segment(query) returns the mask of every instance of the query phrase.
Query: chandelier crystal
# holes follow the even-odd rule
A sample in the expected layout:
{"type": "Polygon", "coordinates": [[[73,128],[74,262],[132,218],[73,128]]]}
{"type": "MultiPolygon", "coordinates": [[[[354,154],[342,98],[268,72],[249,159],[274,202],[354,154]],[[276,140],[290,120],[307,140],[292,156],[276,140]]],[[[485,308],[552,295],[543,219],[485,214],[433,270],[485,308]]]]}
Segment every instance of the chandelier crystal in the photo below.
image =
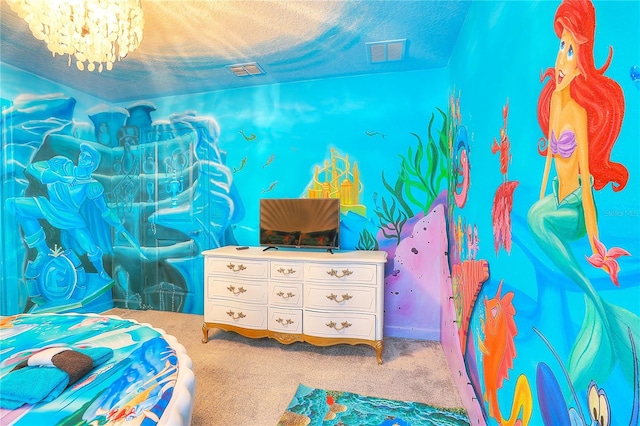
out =
{"type": "Polygon", "coordinates": [[[53,55],[69,55],[69,67],[73,57],[79,70],[97,71],[102,72],[104,68],[111,70],[115,61],[123,58],[139,46],[143,36],[144,19],[140,0],[6,0],[11,8],[23,19],[27,22],[34,37],[45,42],[53,55]]]}

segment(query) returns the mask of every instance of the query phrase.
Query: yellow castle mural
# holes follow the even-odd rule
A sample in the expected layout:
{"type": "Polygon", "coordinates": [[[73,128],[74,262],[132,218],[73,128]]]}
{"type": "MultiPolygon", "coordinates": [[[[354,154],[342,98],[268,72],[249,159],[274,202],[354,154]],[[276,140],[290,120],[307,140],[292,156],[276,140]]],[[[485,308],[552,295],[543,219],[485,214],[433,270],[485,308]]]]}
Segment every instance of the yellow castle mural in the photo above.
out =
{"type": "Polygon", "coordinates": [[[363,185],[360,180],[360,173],[356,162],[351,166],[348,155],[341,156],[335,148],[331,148],[331,155],[330,160],[324,160],[324,167],[316,166],[315,169],[313,179],[307,190],[307,198],[339,198],[341,206],[341,213],[345,213],[350,211],[358,214],[362,216],[366,216],[366,207],[359,203],[360,196],[363,190],[363,185]]]}

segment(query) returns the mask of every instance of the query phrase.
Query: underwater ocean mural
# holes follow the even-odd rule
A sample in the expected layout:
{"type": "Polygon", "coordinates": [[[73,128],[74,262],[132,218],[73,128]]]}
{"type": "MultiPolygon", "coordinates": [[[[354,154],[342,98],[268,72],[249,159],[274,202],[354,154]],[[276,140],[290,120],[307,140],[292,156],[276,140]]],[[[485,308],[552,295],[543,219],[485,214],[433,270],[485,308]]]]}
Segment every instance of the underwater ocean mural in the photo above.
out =
{"type": "Polygon", "coordinates": [[[258,245],[259,198],[338,197],[342,200],[341,249],[387,251],[389,260],[385,268],[385,336],[442,339],[450,358],[460,355],[453,373],[473,424],[525,425],[588,424],[638,424],[640,409],[638,349],[640,316],[640,121],[639,57],[640,47],[640,2],[568,0],[543,2],[473,2],[447,68],[251,87],[110,105],[0,63],[2,74],[18,84],[0,86],[2,102],[2,258],[1,313],[77,311],[101,311],[111,306],[202,313],[202,250],[230,244],[258,245]],[[444,295],[439,286],[450,280],[444,295]]]}
{"type": "Polygon", "coordinates": [[[637,343],[640,338],[640,264],[637,251],[640,244],[638,137],[639,94],[632,74],[640,49],[637,26],[629,31],[636,36],[626,37],[619,29],[640,19],[640,7],[619,2],[565,0],[557,2],[503,2],[499,8],[480,3],[473,4],[469,16],[477,32],[489,31],[482,23],[500,17],[481,44],[469,34],[461,40],[451,66],[453,85],[448,115],[454,119],[449,133],[452,147],[449,220],[452,312],[443,314],[457,331],[464,362],[458,383],[471,416],[490,425],[638,424],[640,409],[640,381],[637,343]],[[481,68],[509,52],[513,56],[504,67],[501,85],[484,90],[465,76],[464,64],[475,63],[481,68]],[[526,41],[507,41],[499,35],[515,32],[529,35],[526,41]],[[486,267],[470,271],[472,262],[484,262],[486,267]],[[512,73],[530,67],[533,72],[512,73]]]}
{"type": "Polygon", "coordinates": [[[386,250],[390,257],[386,267],[386,334],[438,340],[440,279],[446,275],[446,220],[449,150],[446,132],[448,117],[437,106],[446,103],[446,86],[438,91],[424,89],[425,98],[416,109],[416,94],[408,89],[446,75],[443,71],[410,72],[402,76],[387,75],[276,85],[155,99],[115,105],[92,103],[68,88],[52,86],[46,93],[30,93],[26,88],[33,77],[4,66],[17,82],[24,78],[25,92],[3,102],[4,197],[7,259],[3,271],[3,313],[83,311],[100,312],[112,307],[202,313],[203,285],[202,251],[230,244],[258,245],[259,198],[341,198],[341,250],[386,250]],[[368,88],[373,86],[385,88],[372,95],[368,88]]]}
{"type": "Polygon", "coordinates": [[[14,183],[13,195],[5,199],[5,236],[16,245],[13,254],[15,279],[26,289],[26,298],[21,294],[19,312],[94,311],[109,309],[115,299],[130,309],[150,308],[192,312],[202,298],[203,290],[198,286],[189,287],[186,283],[202,281],[202,273],[198,255],[202,250],[234,241],[227,225],[243,215],[242,202],[230,178],[231,174],[216,146],[218,129],[214,119],[193,114],[174,114],[169,121],[153,124],[150,115],[154,105],[144,102],[132,105],[126,109],[97,107],[88,115],[95,125],[95,135],[81,134],[72,121],[75,99],[61,95],[29,96],[17,97],[11,107],[3,111],[3,130],[12,136],[6,147],[15,166],[3,178],[14,183]],[[32,130],[40,128],[47,129],[39,134],[32,130]],[[56,127],[48,128],[48,123],[56,123],[56,127]]]}
{"type": "Polygon", "coordinates": [[[105,292],[111,280],[103,265],[103,251],[96,241],[105,239],[104,249],[111,250],[109,226],[114,227],[116,232],[123,233],[137,246],[106,203],[103,185],[92,177],[92,173],[99,167],[101,156],[98,150],[86,143],[80,143],[77,164],[65,156],[54,156],[47,160],[35,161],[27,166],[25,173],[46,188],[46,196],[19,196],[6,199],[4,212],[18,220],[26,246],[36,251],[35,259],[28,261],[24,274],[32,301],[40,307],[49,307],[57,301],[81,300],[105,292]],[[43,220],[60,231],[60,247],[56,243],[53,251],[47,243],[45,231],[38,220],[43,220]],[[78,255],[85,253],[95,270],[95,274],[85,274],[78,255]],[[98,211],[86,215],[100,216],[103,220],[88,221],[79,211],[83,205],[98,211]]]}
{"type": "Polygon", "coordinates": [[[545,83],[540,96],[538,117],[548,145],[540,150],[546,159],[540,198],[530,209],[527,218],[534,239],[557,268],[585,293],[585,318],[577,340],[573,345],[569,360],[569,373],[576,387],[585,387],[590,380],[602,381],[608,377],[617,361],[622,364],[624,373],[630,381],[634,380],[635,359],[631,348],[633,339],[640,339],[640,317],[601,298],[576,260],[568,243],[587,236],[593,254],[585,254],[590,264],[602,269],[610,276],[613,285],[619,286],[618,275],[619,270],[618,257],[631,255],[624,248],[613,247],[606,253],[598,229],[593,190],[599,191],[610,184],[614,192],[623,190],[629,178],[629,171],[623,164],[611,160],[611,153],[620,131],[624,114],[624,96],[619,83],[603,74],[612,58],[612,48],[603,67],[597,70],[594,63],[591,35],[595,26],[595,11],[592,5],[586,2],[574,4],[563,2],[556,12],[556,33],[560,38],[560,47],[555,68],[549,68],[543,76],[545,83]],[[556,176],[551,183],[552,195],[546,193],[551,162],[555,167],[556,176]],[[589,370],[597,358],[599,366],[598,374],[589,370]],[[575,17],[582,21],[575,24],[575,17]],[[596,348],[593,338],[599,343],[596,348]]]}

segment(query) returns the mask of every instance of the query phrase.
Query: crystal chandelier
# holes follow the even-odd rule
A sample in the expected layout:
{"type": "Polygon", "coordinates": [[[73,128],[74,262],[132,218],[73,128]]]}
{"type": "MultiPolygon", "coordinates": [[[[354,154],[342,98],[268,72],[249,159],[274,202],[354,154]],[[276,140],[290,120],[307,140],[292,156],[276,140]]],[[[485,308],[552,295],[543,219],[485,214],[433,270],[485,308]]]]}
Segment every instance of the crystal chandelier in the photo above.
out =
{"type": "Polygon", "coordinates": [[[103,72],[103,67],[110,71],[115,61],[119,60],[138,47],[142,39],[144,23],[140,0],[6,0],[11,8],[23,19],[27,22],[34,37],[45,42],[53,55],[69,55],[69,67],[74,57],[78,69],[103,72]]]}

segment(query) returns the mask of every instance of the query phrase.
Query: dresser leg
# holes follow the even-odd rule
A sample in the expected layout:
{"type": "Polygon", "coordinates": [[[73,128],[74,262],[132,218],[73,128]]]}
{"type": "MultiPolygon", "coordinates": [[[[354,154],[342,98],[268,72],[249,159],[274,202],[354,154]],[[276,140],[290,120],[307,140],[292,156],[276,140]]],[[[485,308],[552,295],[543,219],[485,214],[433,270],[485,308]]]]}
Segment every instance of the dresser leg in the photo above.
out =
{"type": "Polygon", "coordinates": [[[209,329],[206,323],[203,323],[202,329],[203,333],[203,337],[202,342],[203,344],[208,342],[208,333],[209,329]]]}
{"type": "Polygon", "coordinates": [[[377,357],[377,361],[379,365],[382,365],[383,362],[382,355],[384,345],[382,340],[378,340],[375,344],[376,353],[377,357]]]}

